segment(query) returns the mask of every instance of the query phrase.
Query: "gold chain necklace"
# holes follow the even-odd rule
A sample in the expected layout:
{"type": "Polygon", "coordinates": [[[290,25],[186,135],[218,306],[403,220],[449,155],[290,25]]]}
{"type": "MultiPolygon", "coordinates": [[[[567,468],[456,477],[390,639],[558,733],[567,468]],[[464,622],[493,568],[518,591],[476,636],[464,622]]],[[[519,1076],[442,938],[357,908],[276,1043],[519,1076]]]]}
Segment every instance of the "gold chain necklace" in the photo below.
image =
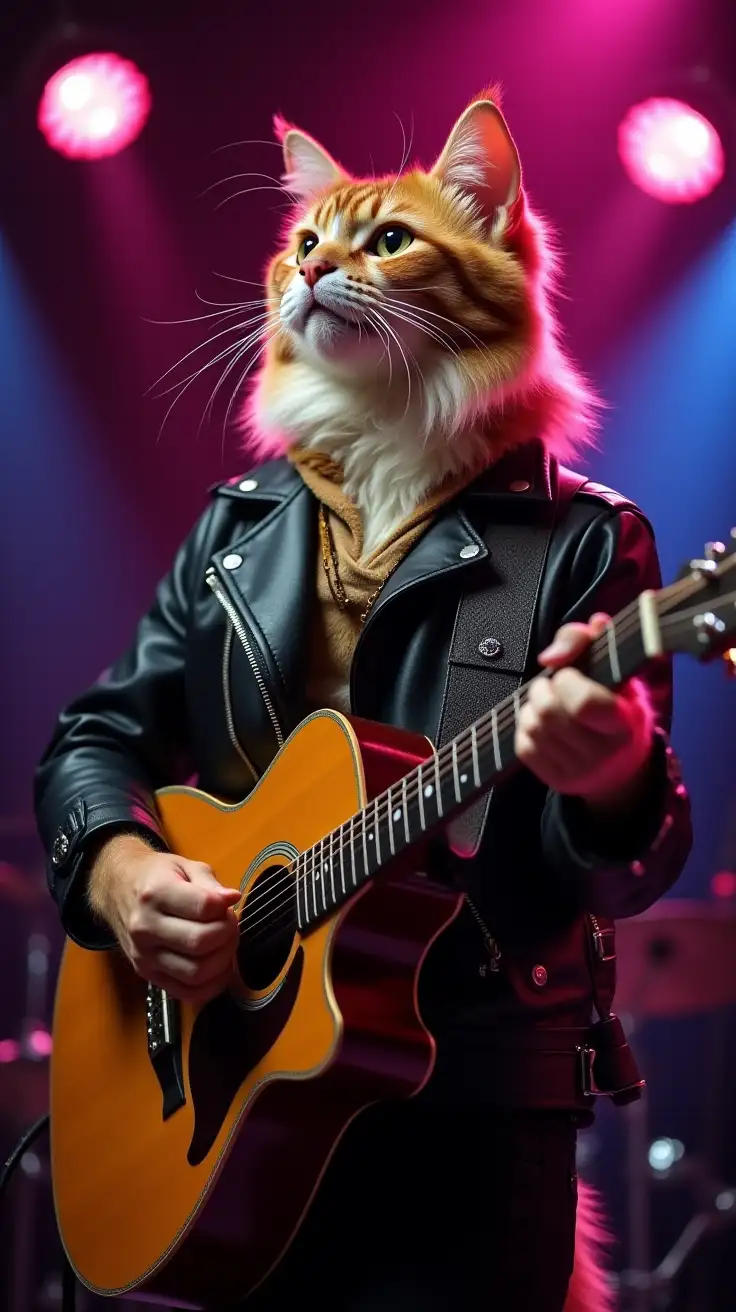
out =
{"type": "MultiPolygon", "coordinates": [[[[340,576],[338,558],[331,527],[325,506],[320,503],[318,520],[322,560],[324,570],[332,597],[339,609],[346,611],[356,603],[351,601],[346,592],[340,576]]],[[[391,568],[370,596],[359,617],[360,626],[364,624],[371,609],[382,589],[400,562],[401,556],[391,568]]]]}

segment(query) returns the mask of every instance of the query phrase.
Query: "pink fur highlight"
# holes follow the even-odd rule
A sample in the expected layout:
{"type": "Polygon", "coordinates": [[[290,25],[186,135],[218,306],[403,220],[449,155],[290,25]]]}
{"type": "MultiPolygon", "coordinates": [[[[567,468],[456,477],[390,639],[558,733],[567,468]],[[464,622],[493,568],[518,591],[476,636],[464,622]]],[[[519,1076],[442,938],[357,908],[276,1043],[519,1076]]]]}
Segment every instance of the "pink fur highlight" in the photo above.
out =
{"type": "Polygon", "coordinates": [[[605,1255],[611,1245],[611,1236],[606,1223],[600,1199],[593,1187],[580,1180],[579,1186],[577,1219],[575,1263],[566,1301],[564,1312],[615,1312],[616,1300],[613,1288],[607,1274],[605,1255]]]}

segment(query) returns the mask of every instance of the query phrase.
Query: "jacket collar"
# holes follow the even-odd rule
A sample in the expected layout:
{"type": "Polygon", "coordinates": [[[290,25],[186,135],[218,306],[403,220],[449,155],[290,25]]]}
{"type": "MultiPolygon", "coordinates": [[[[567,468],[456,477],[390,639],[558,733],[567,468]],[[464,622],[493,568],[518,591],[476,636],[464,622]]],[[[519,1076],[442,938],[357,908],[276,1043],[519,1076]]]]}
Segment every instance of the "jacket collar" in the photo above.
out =
{"type": "MultiPolygon", "coordinates": [[[[461,497],[477,497],[510,498],[517,500],[551,501],[554,494],[554,462],[540,441],[534,441],[507,454],[475,479],[465,490],[461,497]]],[[[282,504],[305,487],[298,472],[287,459],[276,459],[262,464],[253,469],[211,489],[214,494],[245,502],[282,504]]]]}
{"type": "MultiPolygon", "coordinates": [[[[258,506],[262,514],[211,560],[227,593],[254,639],[282,707],[293,707],[292,725],[301,717],[303,689],[303,657],[314,596],[317,538],[312,494],[288,460],[274,460],[213,489],[216,495],[258,506]]],[[[552,502],[555,470],[540,442],[532,444],[510,454],[474,481],[444,510],[403,560],[384,586],[359,637],[353,668],[366,640],[400,596],[410,589],[462,570],[474,570],[489,557],[487,545],[472,524],[472,503],[478,500],[552,502]]]]}

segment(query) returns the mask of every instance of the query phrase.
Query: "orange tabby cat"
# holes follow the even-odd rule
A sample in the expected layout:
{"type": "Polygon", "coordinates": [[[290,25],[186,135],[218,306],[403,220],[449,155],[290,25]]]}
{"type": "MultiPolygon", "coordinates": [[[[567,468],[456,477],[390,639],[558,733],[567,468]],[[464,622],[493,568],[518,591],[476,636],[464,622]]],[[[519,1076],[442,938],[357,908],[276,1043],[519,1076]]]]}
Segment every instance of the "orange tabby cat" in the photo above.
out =
{"type": "MultiPolygon", "coordinates": [[[[475,100],[457,122],[435,166],[427,172],[415,167],[394,177],[352,179],[314,139],[278,119],[275,126],[285,152],[285,187],[296,203],[282,250],[271,260],[266,279],[272,322],[263,365],[249,406],[248,423],[261,455],[276,455],[297,444],[325,451],[343,465],[345,489],[363,511],[365,553],[371,552],[447,475],[481,467],[515,444],[540,435],[558,456],[590,439],[597,399],[563,352],[550,303],[555,268],[546,232],[525,198],[517,150],[492,92],[475,100]],[[303,263],[319,243],[319,260],[303,263]]],[[[605,1312],[612,1297],[598,1256],[605,1234],[593,1190],[580,1186],[575,1266],[565,1312],[605,1312]]]]}
{"type": "Polygon", "coordinates": [[[550,304],[554,263],[543,226],[531,211],[522,188],[519,156],[499,108],[484,96],[462,114],[434,167],[378,179],[352,179],[312,137],[276,120],[286,162],[285,186],[296,203],[283,250],[270,262],[266,281],[274,328],[249,409],[249,423],[262,455],[276,454],[295,442],[319,448],[341,460],[347,487],[367,517],[365,547],[368,552],[448,474],[482,465],[519,441],[542,435],[558,456],[590,438],[596,399],[562,350],[550,304]],[[319,263],[302,264],[319,240],[319,263]]]}

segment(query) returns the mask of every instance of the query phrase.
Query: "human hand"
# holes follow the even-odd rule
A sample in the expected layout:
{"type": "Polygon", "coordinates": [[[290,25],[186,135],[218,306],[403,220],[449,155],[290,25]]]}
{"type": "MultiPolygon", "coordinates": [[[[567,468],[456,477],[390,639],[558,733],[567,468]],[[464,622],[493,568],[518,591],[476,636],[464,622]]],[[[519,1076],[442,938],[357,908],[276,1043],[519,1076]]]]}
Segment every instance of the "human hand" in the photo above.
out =
{"type": "Polygon", "coordinates": [[[588,624],[567,624],[559,630],[550,646],[539,655],[539,663],[554,673],[534,679],[517,721],[515,748],[518,758],[554,791],[582,798],[592,810],[608,815],[620,812],[635,804],[646,777],[652,747],[654,719],[645,687],[635,679],[613,693],[570,666],[582,655],[590,642],[604,631],[609,617],[596,613],[588,624]]]}
{"type": "Polygon", "coordinates": [[[185,1002],[200,1006],[222,991],[232,979],[234,957],[238,942],[238,920],[232,908],[239,898],[239,890],[221,887],[209,865],[152,849],[136,835],[115,835],[99,852],[90,875],[90,901],[94,909],[106,920],[138,975],[185,1002]]]}

